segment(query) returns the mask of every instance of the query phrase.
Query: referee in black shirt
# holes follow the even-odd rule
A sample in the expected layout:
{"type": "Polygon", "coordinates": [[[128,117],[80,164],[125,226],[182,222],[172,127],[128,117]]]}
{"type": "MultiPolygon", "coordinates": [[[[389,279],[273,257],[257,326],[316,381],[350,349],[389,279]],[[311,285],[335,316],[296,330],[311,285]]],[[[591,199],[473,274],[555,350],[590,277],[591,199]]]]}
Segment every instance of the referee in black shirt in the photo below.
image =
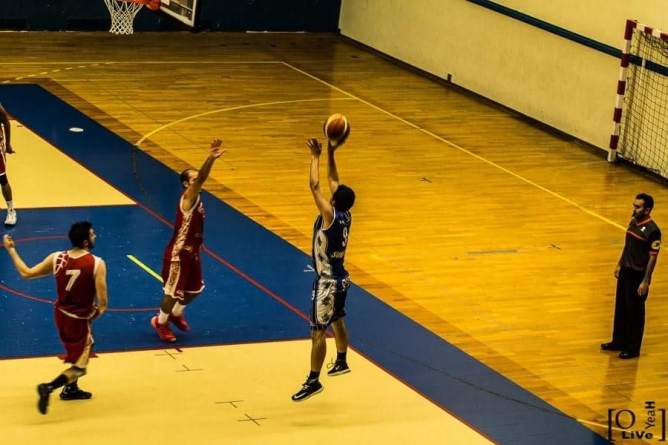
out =
{"type": "Polygon", "coordinates": [[[623,359],[631,359],[639,356],[640,352],[645,322],[645,302],[648,296],[649,288],[653,271],[655,267],[661,244],[661,231],[655,222],[651,219],[650,214],[654,206],[654,200],[650,195],[642,193],[636,196],[633,206],[633,217],[627,229],[624,248],[620,259],[615,269],[614,274],[617,279],[616,296],[612,342],[601,344],[601,349],[607,351],[621,351],[618,356],[623,359]]]}

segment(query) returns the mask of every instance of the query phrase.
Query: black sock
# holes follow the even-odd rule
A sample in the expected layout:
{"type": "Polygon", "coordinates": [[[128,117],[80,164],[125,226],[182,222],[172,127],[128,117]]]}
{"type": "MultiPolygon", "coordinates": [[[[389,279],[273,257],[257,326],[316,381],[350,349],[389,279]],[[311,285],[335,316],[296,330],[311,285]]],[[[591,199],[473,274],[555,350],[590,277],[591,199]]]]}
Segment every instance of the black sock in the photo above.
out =
{"type": "Polygon", "coordinates": [[[76,380],[72,382],[65,385],[65,391],[68,392],[73,392],[78,390],[78,380],[76,380]]]}
{"type": "Polygon", "coordinates": [[[346,360],[346,356],[347,352],[337,352],[337,356],[336,361],[341,361],[345,362],[346,360]]]}
{"type": "Polygon", "coordinates": [[[56,389],[67,384],[68,380],[67,375],[66,377],[63,373],[55,379],[50,383],[47,386],[52,390],[56,389]]]}
{"type": "Polygon", "coordinates": [[[310,371],[310,373],[308,379],[310,381],[314,381],[319,379],[320,372],[318,371],[310,371]]]}

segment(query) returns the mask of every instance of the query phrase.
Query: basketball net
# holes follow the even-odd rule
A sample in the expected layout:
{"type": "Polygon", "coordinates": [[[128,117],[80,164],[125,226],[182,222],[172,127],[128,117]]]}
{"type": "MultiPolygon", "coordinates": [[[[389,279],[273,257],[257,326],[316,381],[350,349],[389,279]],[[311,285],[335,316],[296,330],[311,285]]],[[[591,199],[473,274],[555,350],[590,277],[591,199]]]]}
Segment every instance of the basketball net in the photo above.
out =
{"type": "Polygon", "coordinates": [[[133,33],[133,21],[139,10],[144,6],[143,2],[132,0],[105,0],[105,3],[111,15],[111,24],[110,33],[128,35],[133,33]]]}

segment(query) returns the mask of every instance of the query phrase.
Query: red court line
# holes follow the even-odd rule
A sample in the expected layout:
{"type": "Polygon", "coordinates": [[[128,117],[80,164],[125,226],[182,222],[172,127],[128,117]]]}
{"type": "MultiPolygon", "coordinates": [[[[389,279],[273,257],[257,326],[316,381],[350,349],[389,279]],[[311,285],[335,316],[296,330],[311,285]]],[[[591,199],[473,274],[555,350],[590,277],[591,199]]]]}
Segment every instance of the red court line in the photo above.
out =
{"type": "MultiPolygon", "coordinates": [[[[54,305],[56,301],[42,298],[30,295],[22,292],[15,289],[10,288],[0,283],[0,289],[26,299],[48,304],[54,305]]],[[[106,312],[145,312],[156,311],[160,308],[157,307],[153,308],[108,308],[106,312]]]]}
{"type": "MultiPolygon", "coordinates": [[[[10,288],[0,283],[0,289],[26,299],[53,305],[57,301],[42,298],[27,294],[12,288],[10,288]]],[[[15,244],[19,244],[29,242],[57,239],[69,238],[64,235],[51,235],[49,236],[33,237],[14,240],[15,244]]],[[[156,311],[160,308],[156,307],[154,308],[108,308],[107,311],[112,312],[145,312],[156,311]]],[[[3,249],[5,245],[0,245],[3,249]]]]}

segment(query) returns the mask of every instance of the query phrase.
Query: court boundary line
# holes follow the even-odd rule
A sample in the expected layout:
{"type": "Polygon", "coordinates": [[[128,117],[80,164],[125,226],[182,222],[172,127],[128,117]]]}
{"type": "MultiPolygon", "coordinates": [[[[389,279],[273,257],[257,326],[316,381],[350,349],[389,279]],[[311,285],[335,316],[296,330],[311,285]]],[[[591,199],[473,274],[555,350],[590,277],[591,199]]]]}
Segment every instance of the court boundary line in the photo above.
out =
{"type": "Polygon", "coordinates": [[[444,143],[468,155],[505,173],[550,195],[575,207],[581,211],[621,230],[626,230],[626,227],[606,217],[584,207],[565,196],[551,190],[502,166],[456,144],[399,116],[346,91],[286,62],[280,62],[285,66],[324,85],[364,104],[427,135],[444,143]]]}

